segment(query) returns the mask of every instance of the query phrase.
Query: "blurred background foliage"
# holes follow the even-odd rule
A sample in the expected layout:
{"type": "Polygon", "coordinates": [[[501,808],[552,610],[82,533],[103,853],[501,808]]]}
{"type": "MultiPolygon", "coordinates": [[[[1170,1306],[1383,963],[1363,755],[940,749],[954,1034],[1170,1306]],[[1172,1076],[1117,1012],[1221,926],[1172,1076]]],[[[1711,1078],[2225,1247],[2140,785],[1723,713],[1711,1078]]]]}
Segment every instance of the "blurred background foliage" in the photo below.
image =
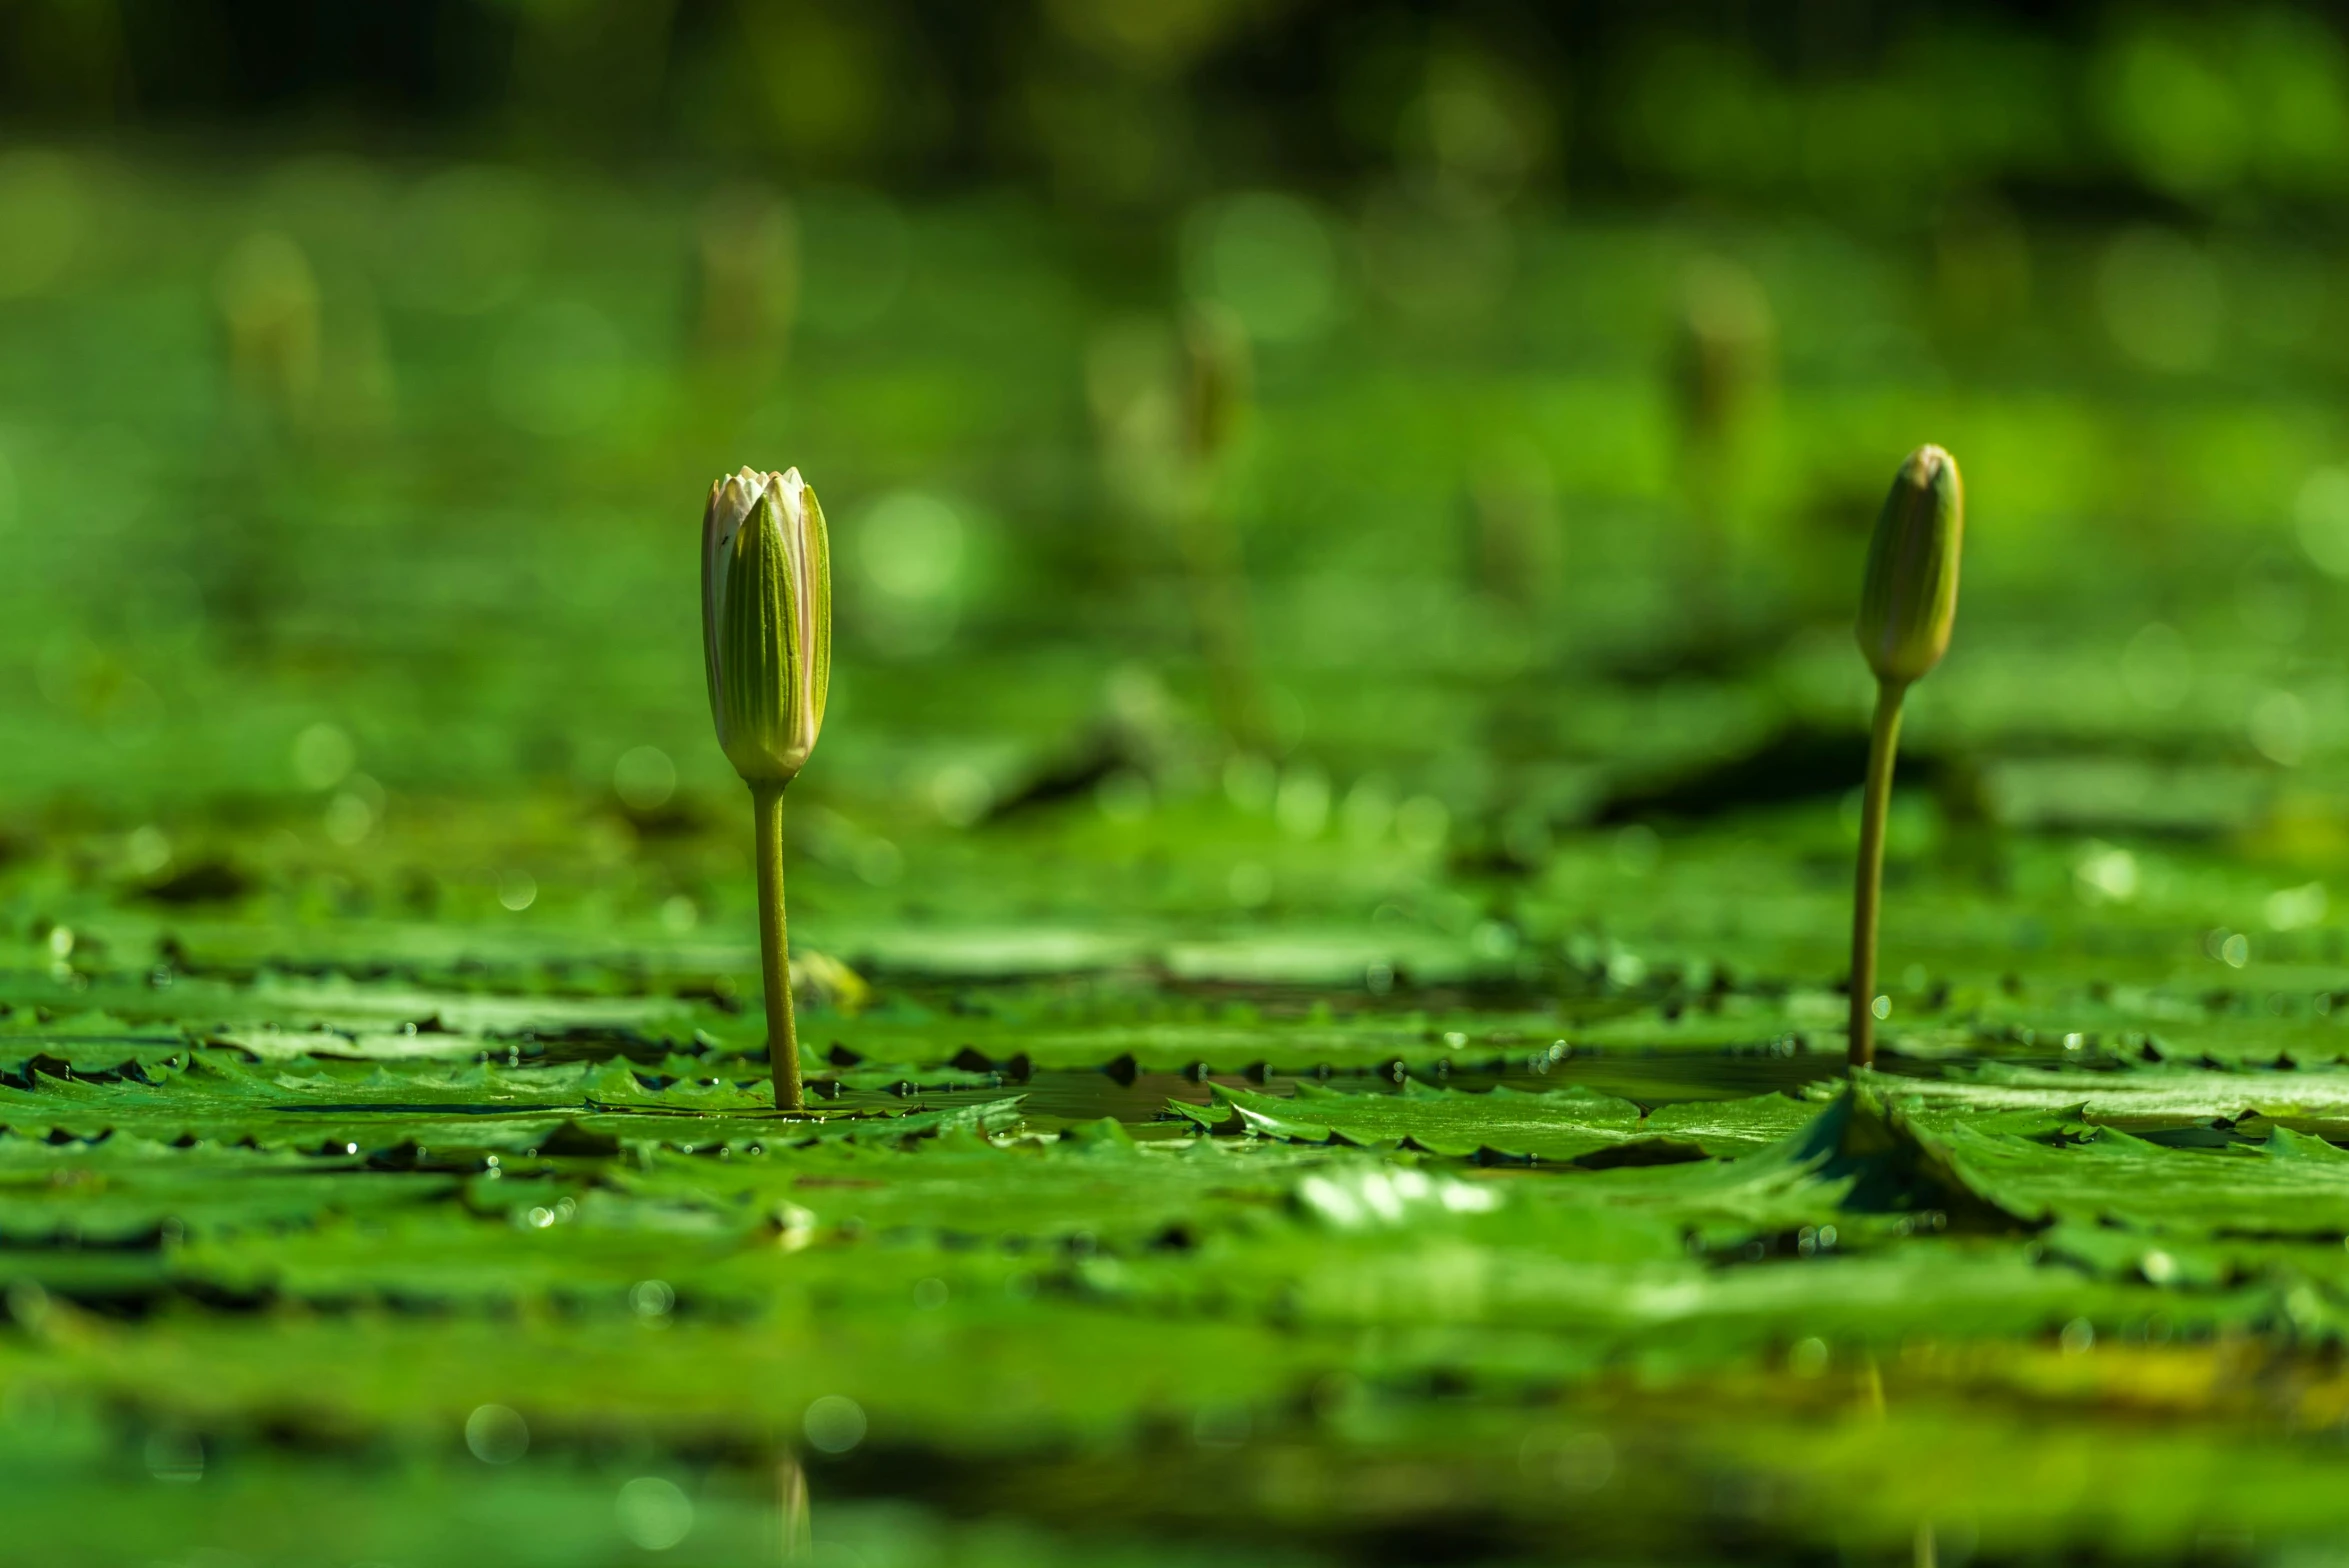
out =
{"type": "MultiPolygon", "coordinates": [[[[1217,800],[1298,840],[1448,854],[1455,867],[1534,871],[1572,834],[1732,806],[1841,797],[1866,683],[1845,631],[1864,533],[1893,463],[1924,438],[1961,454],[1975,516],[1958,647],[1912,720],[1934,819],[2099,833],[2190,832],[2318,868],[2348,850],[2324,824],[2349,786],[2349,647],[2334,629],[2349,564],[2349,469],[2337,410],[2349,306],[2335,240],[2349,161],[2349,49],[2337,17],[2309,7],[1772,4],[1570,8],[1061,0],[1009,6],[507,0],[391,7],[7,0],[0,32],[0,802],[20,833],[108,833],[114,873],[170,880],[219,851],[245,867],[380,848],[411,800],[576,802],[612,858],[733,820],[698,686],[690,537],[707,477],[743,462],[803,466],[837,533],[843,643],[831,732],[800,793],[852,884],[898,885],[913,841],[1086,800],[1136,854],[1164,802],[1217,800]]],[[[1233,905],[1259,908],[1270,884],[1234,871],[1233,905]]],[[[445,871],[491,849],[414,846],[445,871]]]]}
{"type": "Polygon", "coordinates": [[[1320,0],[1053,0],[980,8],[920,0],[849,5],[823,0],[448,0],[410,6],[314,6],[291,1],[13,0],[0,10],[0,80],[13,130],[53,134],[214,135],[421,156],[484,152],[593,161],[740,159],[808,178],[936,189],[987,181],[1033,182],[1083,208],[1165,208],[1231,186],[1396,181],[1457,200],[1706,193],[1815,205],[1892,222],[1929,215],[1953,192],[1989,186],[2031,203],[2081,199],[2245,216],[2321,203],[2349,182],[2349,57],[2325,8],[1874,4],[1861,0],[1544,7],[1500,3],[1349,5],[1320,0]]]}

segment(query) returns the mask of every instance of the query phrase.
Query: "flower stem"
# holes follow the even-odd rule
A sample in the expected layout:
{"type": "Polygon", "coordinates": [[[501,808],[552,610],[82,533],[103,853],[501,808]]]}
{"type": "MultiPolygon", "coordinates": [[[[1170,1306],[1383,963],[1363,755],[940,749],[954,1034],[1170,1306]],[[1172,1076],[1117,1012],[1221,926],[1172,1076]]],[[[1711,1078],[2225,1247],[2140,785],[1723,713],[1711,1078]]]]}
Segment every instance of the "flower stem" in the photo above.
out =
{"type": "Polygon", "coordinates": [[[812,1555],[809,1495],[805,1472],[795,1456],[786,1451],[778,1462],[777,1473],[780,1558],[788,1562],[798,1562],[812,1555]]]}
{"type": "Polygon", "coordinates": [[[791,988],[784,892],[782,810],[785,785],[779,783],[753,783],[752,789],[763,982],[776,1107],[784,1111],[804,1108],[791,988]]]}
{"type": "Polygon", "coordinates": [[[1885,826],[1906,682],[1881,681],[1872,722],[1856,879],[1850,987],[1849,1064],[1852,1068],[1873,1067],[1878,923],[1885,826]]]}

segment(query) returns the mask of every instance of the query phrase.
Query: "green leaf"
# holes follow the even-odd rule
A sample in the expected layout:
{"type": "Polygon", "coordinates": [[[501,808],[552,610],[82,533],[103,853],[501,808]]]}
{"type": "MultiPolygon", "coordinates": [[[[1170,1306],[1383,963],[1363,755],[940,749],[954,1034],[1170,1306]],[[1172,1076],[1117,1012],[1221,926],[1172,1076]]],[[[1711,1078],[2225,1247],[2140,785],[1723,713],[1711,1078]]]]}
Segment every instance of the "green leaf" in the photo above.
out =
{"type": "MultiPolygon", "coordinates": [[[[1504,1085],[1482,1093],[1432,1089],[1408,1082],[1399,1093],[1351,1093],[1303,1083],[1293,1099],[1213,1084],[1215,1100],[1253,1134],[1312,1143],[1343,1142],[1368,1147],[1408,1147],[1449,1156],[1493,1155],[1565,1163],[1608,1155],[1604,1163],[1642,1163],[1668,1163],[1756,1149],[1784,1137],[1813,1119],[1816,1108],[1779,1096],[1667,1106],[1646,1113],[1636,1104],[1573,1085],[1531,1094],[1504,1085]]],[[[1176,1111],[1212,1126],[1224,1120],[1177,1101],[1176,1111]]]]}

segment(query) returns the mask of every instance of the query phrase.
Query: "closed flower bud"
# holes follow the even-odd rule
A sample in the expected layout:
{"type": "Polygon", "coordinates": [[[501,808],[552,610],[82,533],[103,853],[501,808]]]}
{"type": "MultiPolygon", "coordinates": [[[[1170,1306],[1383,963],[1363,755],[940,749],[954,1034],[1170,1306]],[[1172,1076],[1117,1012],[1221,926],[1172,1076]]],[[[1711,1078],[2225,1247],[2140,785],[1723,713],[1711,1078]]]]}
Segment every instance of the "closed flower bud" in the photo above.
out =
{"type": "Polygon", "coordinates": [[[1194,307],[1184,321],[1183,344],[1186,374],[1184,436],[1189,457],[1196,463],[1212,463],[1228,448],[1247,410],[1253,377],[1251,345],[1244,325],[1227,309],[1205,305],[1194,307]]]}
{"type": "Polygon", "coordinates": [[[706,671],[718,740],[737,772],[751,784],[786,784],[805,766],[823,721],[830,667],[831,605],[827,534],[817,498],[795,469],[778,474],[745,470],[714,483],[705,512],[703,535],[703,617],[706,671]]]}
{"type": "Polygon", "coordinates": [[[1921,678],[1935,667],[1946,652],[1954,622],[1963,526],[1962,484],[1956,460],[1942,448],[1927,444],[1910,455],[1899,469],[1877,523],[1869,554],[1856,635],[1864,654],[1880,681],[1905,684],[1921,678]]]}
{"type": "Polygon", "coordinates": [[[1675,347],[1674,386],[1683,435],[1699,449],[1718,448],[1734,436],[1773,379],[1775,324],[1767,293],[1751,272],[1721,257],[1699,258],[1686,272],[1675,347]]]}

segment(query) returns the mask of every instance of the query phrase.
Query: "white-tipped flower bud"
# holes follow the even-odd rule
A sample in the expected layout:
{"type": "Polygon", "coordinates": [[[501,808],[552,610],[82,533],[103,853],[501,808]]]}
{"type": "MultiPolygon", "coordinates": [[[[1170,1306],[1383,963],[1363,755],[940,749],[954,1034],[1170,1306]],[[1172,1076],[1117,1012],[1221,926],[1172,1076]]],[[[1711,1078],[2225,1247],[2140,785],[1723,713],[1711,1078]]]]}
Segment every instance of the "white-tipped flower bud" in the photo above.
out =
{"type": "Polygon", "coordinates": [[[1863,652],[1879,680],[1906,684],[1933,670],[1946,652],[1954,623],[1963,527],[1962,483],[1956,459],[1937,445],[1926,445],[1913,452],[1900,467],[1877,523],[1869,554],[1856,634],[1863,652]]]}
{"type": "Polygon", "coordinates": [[[831,633],[831,600],[827,534],[816,495],[794,468],[780,474],[745,469],[712,485],[703,528],[703,617],[706,671],[717,738],[728,759],[747,783],[787,784],[805,765],[821,728],[828,689],[831,633]]]}

